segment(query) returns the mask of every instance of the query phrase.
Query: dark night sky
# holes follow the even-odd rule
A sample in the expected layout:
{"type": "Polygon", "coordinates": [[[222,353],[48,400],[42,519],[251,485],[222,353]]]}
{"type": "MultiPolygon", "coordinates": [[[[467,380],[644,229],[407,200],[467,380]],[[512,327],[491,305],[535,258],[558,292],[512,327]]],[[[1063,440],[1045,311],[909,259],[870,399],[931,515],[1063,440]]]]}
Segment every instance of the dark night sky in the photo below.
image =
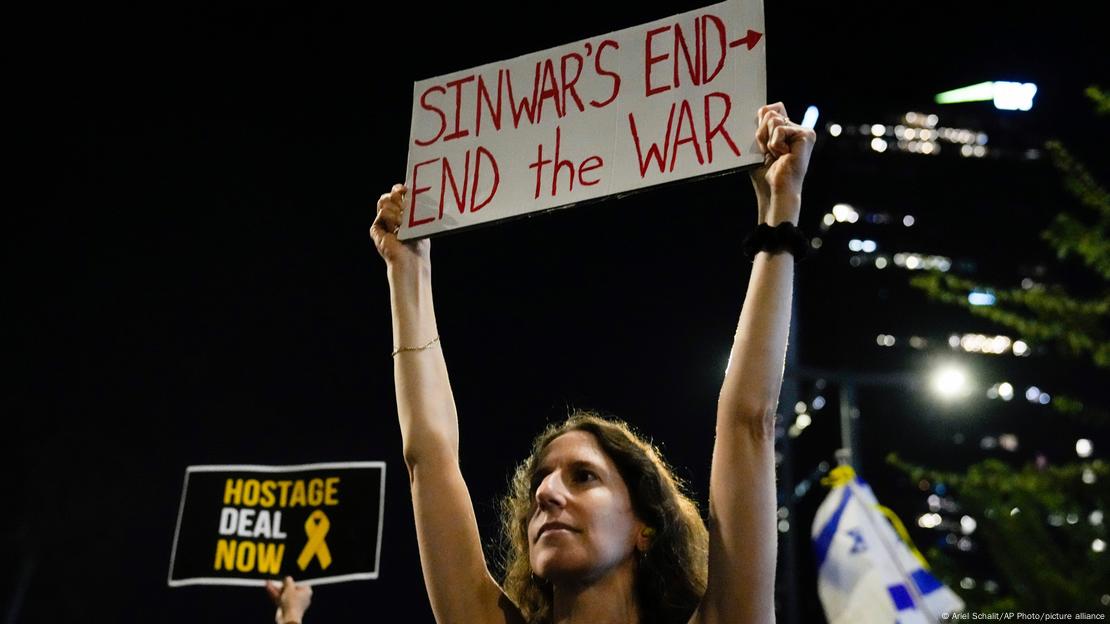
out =
{"type": "MultiPolygon", "coordinates": [[[[196,464],[385,460],[390,467],[381,579],[318,589],[311,622],[385,621],[382,605],[412,609],[412,622],[432,621],[424,596],[394,408],[388,297],[384,268],[365,236],[377,196],[403,177],[413,81],[638,24],[700,6],[693,2],[657,8],[571,1],[536,9],[516,3],[485,3],[390,14],[363,8],[227,8],[120,6],[34,12],[9,23],[20,35],[7,97],[19,149],[12,177],[29,191],[5,209],[4,351],[9,355],[4,501],[0,597],[20,596],[18,621],[269,621],[270,610],[260,590],[166,587],[165,578],[184,468],[196,464]]],[[[574,404],[624,416],[655,439],[704,500],[715,399],[749,271],[737,248],[755,213],[747,179],[729,175],[439,239],[433,245],[439,323],[461,417],[462,459],[487,542],[495,537],[493,503],[531,436],[574,404]]],[[[998,3],[855,3],[773,3],[767,7],[768,92],[798,119],[808,103],[849,121],[879,121],[906,110],[928,108],[933,93],[989,79],[1038,82],[1037,108],[1012,126],[1035,137],[1060,136],[1106,170],[1083,87],[1106,76],[1106,41],[1089,9],[1075,2],[997,14],[998,3]]],[[[841,178],[843,152],[817,150],[802,223],[811,229],[840,195],[890,196],[900,191],[879,177],[841,178]]],[[[827,283],[807,288],[804,268],[798,281],[802,321],[855,305],[827,283]]],[[[1052,207],[1040,205],[999,225],[999,236],[1026,236],[1031,248],[1052,207]]],[[[799,474],[830,455],[838,434],[825,423],[806,434],[824,441],[800,446],[799,474]]],[[[816,337],[800,353],[813,364],[866,366],[867,351],[851,363],[829,352],[830,342],[816,337]]],[[[888,449],[916,457],[896,429],[886,438],[864,437],[877,471],[888,449]]],[[[817,608],[811,579],[800,580],[807,614],[817,608]]],[[[820,321],[799,327],[805,336],[820,336],[820,321]]],[[[944,170],[917,172],[931,186],[944,170]]]]}

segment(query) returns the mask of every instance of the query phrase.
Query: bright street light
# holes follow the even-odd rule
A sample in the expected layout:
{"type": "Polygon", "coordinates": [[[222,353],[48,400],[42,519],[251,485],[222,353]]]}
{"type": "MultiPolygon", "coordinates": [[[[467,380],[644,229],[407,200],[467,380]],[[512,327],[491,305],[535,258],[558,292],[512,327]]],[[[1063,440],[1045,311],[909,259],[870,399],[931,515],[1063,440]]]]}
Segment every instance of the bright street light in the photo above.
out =
{"type": "Polygon", "coordinates": [[[967,396],[971,390],[968,376],[964,369],[953,365],[945,365],[934,372],[931,379],[931,387],[941,398],[950,400],[967,396]]]}

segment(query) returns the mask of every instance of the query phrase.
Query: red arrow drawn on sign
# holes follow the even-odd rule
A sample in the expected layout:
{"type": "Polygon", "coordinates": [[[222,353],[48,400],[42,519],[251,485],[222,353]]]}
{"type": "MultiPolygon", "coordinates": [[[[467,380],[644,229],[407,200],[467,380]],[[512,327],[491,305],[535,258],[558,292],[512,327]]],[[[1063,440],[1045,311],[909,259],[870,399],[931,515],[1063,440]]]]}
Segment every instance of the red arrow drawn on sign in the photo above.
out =
{"type": "Polygon", "coordinates": [[[749,50],[753,49],[756,44],[762,38],[762,33],[749,29],[748,29],[746,34],[743,38],[730,42],[729,47],[733,48],[741,45],[746,44],[749,50]]]}

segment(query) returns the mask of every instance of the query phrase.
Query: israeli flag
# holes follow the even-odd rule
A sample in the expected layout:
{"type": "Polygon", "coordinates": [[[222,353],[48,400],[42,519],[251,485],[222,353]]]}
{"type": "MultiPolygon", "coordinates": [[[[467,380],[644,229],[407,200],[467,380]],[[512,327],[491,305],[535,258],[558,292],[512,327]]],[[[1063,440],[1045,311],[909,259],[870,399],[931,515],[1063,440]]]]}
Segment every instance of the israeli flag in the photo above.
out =
{"type": "Polygon", "coordinates": [[[832,471],[833,488],[819,508],[813,524],[812,535],[818,567],[818,592],[829,624],[935,624],[941,621],[941,614],[964,610],[964,602],[924,568],[924,562],[919,553],[899,537],[882,511],[870,487],[846,465],[832,471]]]}

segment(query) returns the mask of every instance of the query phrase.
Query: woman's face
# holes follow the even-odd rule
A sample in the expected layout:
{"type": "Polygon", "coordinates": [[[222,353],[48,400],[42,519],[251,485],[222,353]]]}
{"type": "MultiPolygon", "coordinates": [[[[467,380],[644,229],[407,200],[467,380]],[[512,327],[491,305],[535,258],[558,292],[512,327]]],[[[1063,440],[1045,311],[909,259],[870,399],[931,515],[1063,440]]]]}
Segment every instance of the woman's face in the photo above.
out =
{"type": "Polygon", "coordinates": [[[528,524],[529,558],[533,572],[548,581],[557,582],[562,579],[591,580],[602,576],[621,564],[630,560],[645,525],[633,513],[629,492],[616,466],[601,448],[593,434],[583,431],[571,431],[556,438],[544,450],[533,478],[533,510],[528,524]]]}

